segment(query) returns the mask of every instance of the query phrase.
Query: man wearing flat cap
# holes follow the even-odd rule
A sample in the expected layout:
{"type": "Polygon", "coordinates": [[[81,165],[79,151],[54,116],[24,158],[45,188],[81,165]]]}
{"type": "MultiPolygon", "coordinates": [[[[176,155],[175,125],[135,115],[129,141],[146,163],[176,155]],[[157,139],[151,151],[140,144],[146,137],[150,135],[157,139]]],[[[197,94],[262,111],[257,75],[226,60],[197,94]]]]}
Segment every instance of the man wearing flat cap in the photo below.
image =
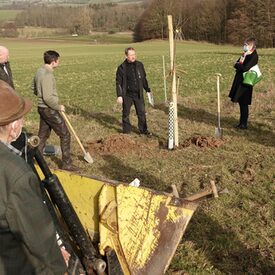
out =
{"type": "Polygon", "coordinates": [[[49,212],[42,198],[42,194],[39,180],[30,167],[22,158],[16,154],[21,153],[10,144],[20,135],[22,128],[24,115],[30,111],[32,105],[30,101],[23,98],[16,94],[14,90],[4,81],[0,80],[0,184],[0,274],[3,275],[56,274],[64,274],[66,271],[66,265],[62,256],[61,251],[57,244],[55,228],[49,212]]]}

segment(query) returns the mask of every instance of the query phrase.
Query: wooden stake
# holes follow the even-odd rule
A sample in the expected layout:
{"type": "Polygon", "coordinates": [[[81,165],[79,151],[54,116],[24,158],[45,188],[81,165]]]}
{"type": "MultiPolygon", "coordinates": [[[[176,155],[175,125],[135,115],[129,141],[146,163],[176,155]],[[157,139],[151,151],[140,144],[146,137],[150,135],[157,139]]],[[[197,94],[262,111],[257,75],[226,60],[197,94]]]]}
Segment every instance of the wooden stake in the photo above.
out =
{"type": "Polygon", "coordinates": [[[165,58],[166,57],[162,56],[163,66],[163,74],[164,88],[165,102],[166,104],[167,102],[167,94],[166,79],[165,64],[165,58]]]}
{"type": "Polygon", "coordinates": [[[180,79],[181,78],[177,77],[177,91],[176,89],[177,97],[179,93],[179,89],[180,79]]]}
{"type": "Polygon", "coordinates": [[[172,15],[168,15],[168,24],[169,38],[170,54],[170,66],[171,72],[173,71],[174,63],[174,43],[173,30],[172,15]]]}
{"type": "Polygon", "coordinates": [[[179,198],[179,194],[177,188],[175,184],[171,184],[172,191],[172,195],[178,198],[179,198]]]}
{"type": "Polygon", "coordinates": [[[175,53],[174,40],[173,29],[172,16],[170,15],[168,15],[168,25],[169,35],[170,55],[170,60],[172,75],[172,100],[174,104],[174,140],[175,146],[178,146],[179,145],[178,130],[178,123],[177,104],[177,84],[176,77],[175,58],[175,53]]]}
{"type": "Polygon", "coordinates": [[[214,198],[218,198],[219,197],[217,188],[214,180],[211,180],[210,182],[212,190],[212,191],[214,198]]]}

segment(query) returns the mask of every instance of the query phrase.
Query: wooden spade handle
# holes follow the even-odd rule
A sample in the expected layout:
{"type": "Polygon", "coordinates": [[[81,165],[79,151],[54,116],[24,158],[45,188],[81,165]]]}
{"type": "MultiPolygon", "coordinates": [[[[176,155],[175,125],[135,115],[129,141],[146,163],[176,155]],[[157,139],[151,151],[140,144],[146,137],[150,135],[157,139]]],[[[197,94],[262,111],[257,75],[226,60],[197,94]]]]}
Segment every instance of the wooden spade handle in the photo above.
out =
{"type": "Polygon", "coordinates": [[[219,73],[214,74],[216,75],[217,79],[217,96],[218,112],[218,128],[220,128],[220,77],[223,76],[219,73]]]}
{"type": "Polygon", "coordinates": [[[81,148],[85,155],[86,153],[86,151],[80,140],[77,135],[72,126],[65,113],[65,112],[60,111],[61,116],[63,117],[66,122],[66,123],[71,131],[75,137],[81,148]]]}

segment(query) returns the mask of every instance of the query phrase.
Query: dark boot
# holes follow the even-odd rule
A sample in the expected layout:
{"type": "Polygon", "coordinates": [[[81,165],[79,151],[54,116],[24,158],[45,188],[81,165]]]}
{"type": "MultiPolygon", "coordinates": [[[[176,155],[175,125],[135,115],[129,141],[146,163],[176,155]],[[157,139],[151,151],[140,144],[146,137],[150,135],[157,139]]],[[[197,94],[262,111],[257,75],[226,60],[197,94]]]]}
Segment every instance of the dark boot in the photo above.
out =
{"type": "Polygon", "coordinates": [[[238,126],[236,128],[243,130],[247,129],[247,125],[249,113],[249,108],[247,104],[245,104],[239,103],[240,109],[240,122],[238,126]]]}
{"type": "Polygon", "coordinates": [[[38,111],[40,115],[40,122],[38,136],[40,138],[39,147],[38,145],[38,150],[39,150],[42,155],[43,153],[43,151],[46,144],[47,139],[50,137],[51,131],[51,126],[46,121],[47,118],[46,113],[47,115],[45,108],[38,108],[38,111]]]}

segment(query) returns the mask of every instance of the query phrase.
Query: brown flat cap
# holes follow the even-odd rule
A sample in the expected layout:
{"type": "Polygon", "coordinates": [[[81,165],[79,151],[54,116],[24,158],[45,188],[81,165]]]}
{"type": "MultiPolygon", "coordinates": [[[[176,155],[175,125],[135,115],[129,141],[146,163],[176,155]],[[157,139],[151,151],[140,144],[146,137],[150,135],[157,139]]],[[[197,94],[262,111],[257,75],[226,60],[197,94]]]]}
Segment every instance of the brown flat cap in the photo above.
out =
{"type": "Polygon", "coordinates": [[[1,80],[0,81],[0,126],[6,125],[12,122],[21,118],[27,113],[31,110],[32,105],[31,101],[20,96],[5,82],[1,80]]]}

